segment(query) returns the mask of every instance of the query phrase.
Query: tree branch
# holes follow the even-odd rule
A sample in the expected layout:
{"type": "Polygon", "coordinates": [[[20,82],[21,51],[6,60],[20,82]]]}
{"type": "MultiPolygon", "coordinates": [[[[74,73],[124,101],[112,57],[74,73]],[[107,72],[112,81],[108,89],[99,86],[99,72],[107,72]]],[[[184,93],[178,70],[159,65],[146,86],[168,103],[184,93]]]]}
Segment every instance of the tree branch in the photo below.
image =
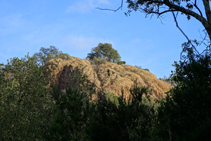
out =
{"type": "MultiPolygon", "coordinates": [[[[198,20],[198,21],[202,23],[202,24],[208,32],[209,38],[211,41],[211,12],[210,7],[209,0],[202,0],[204,5],[206,15],[207,19],[204,17],[201,11],[197,5],[197,0],[193,3],[191,4],[194,4],[190,6],[193,6],[198,10],[199,14],[189,9],[192,9],[192,7],[185,8],[181,6],[179,2],[176,2],[168,0],[143,0],[139,1],[135,0],[127,0],[127,3],[129,3],[128,8],[130,8],[134,10],[135,11],[139,10],[146,13],[146,16],[150,14],[157,14],[159,19],[160,15],[161,15],[165,13],[172,12],[176,25],[176,26],[182,33],[188,41],[188,44],[191,44],[194,49],[197,53],[199,55],[200,55],[191,41],[179,26],[175,15],[174,12],[177,11],[177,15],[180,12],[188,16],[188,17],[191,16],[198,20]],[[158,11],[160,10],[162,5],[164,6],[164,9],[168,6],[169,10],[163,10],[162,12],[158,11]]],[[[117,11],[123,7],[123,0],[121,1],[121,5],[115,10],[109,9],[96,8],[98,9],[103,10],[108,10],[116,12],[117,11]]],[[[128,10],[128,13],[132,12],[130,11],[132,10],[128,10]]],[[[185,47],[182,52],[187,48],[185,47]]]]}
{"type": "MultiPolygon", "coordinates": [[[[182,33],[186,38],[188,41],[190,43],[197,53],[199,56],[199,53],[195,47],[192,43],[191,41],[183,31],[179,26],[175,15],[173,11],[172,12],[173,16],[176,24],[176,26],[182,33]]],[[[181,52],[180,57],[180,59],[182,54],[186,48],[183,48],[182,52],[181,52]]]]}
{"type": "Polygon", "coordinates": [[[201,11],[196,4],[196,0],[195,1],[194,5],[195,7],[199,12],[201,17],[203,17],[203,15],[201,11]]]}
{"type": "Polygon", "coordinates": [[[209,0],[202,0],[204,5],[206,16],[209,24],[211,24],[211,14],[210,7],[209,0]]]}
{"type": "Polygon", "coordinates": [[[167,10],[165,11],[159,13],[159,12],[152,11],[151,13],[157,14],[159,16],[157,18],[161,16],[163,14],[168,12],[172,12],[173,11],[174,12],[178,10],[167,10]]]}
{"type": "Polygon", "coordinates": [[[122,10],[123,4],[123,0],[121,1],[121,5],[115,10],[111,9],[105,9],[97,7],[96,8],[96,9],[103,10],[107,10],[111,11],[116,12],[120,9],[122,10]]]}
{"type": "Polygon", "coordinates": [[[174,9],[177,11],[179,11],[185,14],[190,15],[197,19],[198,20],[205,26],[209,25],[208,24],[205,18],[200,16],[200,15],[192,11],[181,6],[179,6],[171,2],[168,1],[170,0],[164,0],[163,2],[155,1],[151,1],[154,3],[160,4],[164,4],[169,7],[173,10],[174,9]]]}

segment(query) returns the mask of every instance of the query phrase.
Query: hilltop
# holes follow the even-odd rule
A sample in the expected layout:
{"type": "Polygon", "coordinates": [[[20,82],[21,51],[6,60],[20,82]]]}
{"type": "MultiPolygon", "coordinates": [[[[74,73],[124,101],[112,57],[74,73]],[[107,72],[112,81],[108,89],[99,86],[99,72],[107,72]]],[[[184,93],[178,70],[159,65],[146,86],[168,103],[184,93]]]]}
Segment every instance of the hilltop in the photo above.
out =
{"type": "Polygon", "coordinates": [[[157,99],[160,97],[165,97],[165,92],[170,90],[173,86],[168,83],[158,79],[157,76],[148,71],[129,65],[122,64],[120,65],[110,62],[106,62],[99,64],[92,64],[89,60],[81,59],[80,58],[71,56],[70,60],[64,60],[60,58],[52,59],[48,61],[45,65],[46,68],[50,68],[55,67],[55,70],[51,73],[56,76],[54,80],[54,84],[52,84],[61,90],[63,90],[68,87],[73,88],[80,84],[73,83],[75,84],[69,84],[68,81],[75,77],[77,73],[87,76],[87,80],[92,83],[93,88],[97,94],[98,90],[103,90],[107,92],[112,93],[117,96],[121,96],[121,87],[124,91],[124,95],[125,95],[127,99],[130,95],[130,89],[133,85],[135,80],[137,79],[137,85],[142,86],[148,87],[151,91],[151,97],[157,99]]]}

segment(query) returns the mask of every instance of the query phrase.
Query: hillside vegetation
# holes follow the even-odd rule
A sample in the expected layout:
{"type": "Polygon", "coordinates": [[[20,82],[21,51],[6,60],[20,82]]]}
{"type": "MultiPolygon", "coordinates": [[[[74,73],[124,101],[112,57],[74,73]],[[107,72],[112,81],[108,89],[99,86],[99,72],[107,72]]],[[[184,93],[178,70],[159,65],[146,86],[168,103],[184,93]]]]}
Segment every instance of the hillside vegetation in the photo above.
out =
{"type": "Polygon", "coordinates": [[[91,60],[85,60],[62,53],[50,53],[35,55],[31,57],[28,54],[24,59],[15,58],[11,59],[6,65],[1,66],[0,77],[0,140],[4,141],[11,140],[48,140],[107,141],[116,141],[141,140],[145,141],[188,140],[210,140],[211,114],[211,94],[210,78],[211,72],[210,66],[211,62],[209,55],[196,60],[193,53],[190,49],[187,62],[174,62],[175,70],[172,75],[168,80],[176,84],[174,87],[162,80],[157,79],[156,76],[148,71],[122,63],[109,62],[109,59],[96,57],[91,60]]]}

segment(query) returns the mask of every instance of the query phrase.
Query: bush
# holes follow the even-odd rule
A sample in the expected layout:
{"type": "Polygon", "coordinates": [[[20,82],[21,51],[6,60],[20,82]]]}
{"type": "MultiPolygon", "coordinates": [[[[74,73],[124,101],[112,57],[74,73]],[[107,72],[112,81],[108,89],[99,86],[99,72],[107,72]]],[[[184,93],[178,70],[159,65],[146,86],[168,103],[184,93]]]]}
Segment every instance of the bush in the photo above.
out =
{"type": "Polygon", "coordinates": [[[118,60],[117,63],[118,65],[125,64],[127,63],[124,61],[122,61],[118,60]]]}
{"type": "Polygon", "coordinates": [[[148,71],[150,70],[148,69],[142,69],[148,71]]]}
{"type": "MultiPolygon", "coordinates": [[[[80,89],[66,89],[66,93],[62,93],[55,89],[52,94],[56,102],[57,110],[50,128],[45,136],[45,140],[80,140],[105,141],[109,140],[114,141],[139,140],[149,140],[153,134],[154,122],[155,113],[151,102],[146,102],[148,101],[147,97],[142,99],[143,94],[148,95],[148,88],[141,86],[137,86],[137,83],[135,83],[134,88],[131,89],[131,98],[128,102],[124,97],[123,90],[122,92],[122,96],[118,97],[112,94],[104,92],[105,93],[101,95],[101,99],[91,102],[87,94],[83,93],[80,89]]],[[[86,79],[77,78],[83,81],[86,79]]]]}
{"type": "Polygon", "coordinates": [[[117,141],[140,140],[149,140],[154,132],[151,132],[153,128],[154,116],[154,111],[153,106],[146,105],[142,102],[142,98],[143,94],[147,94],[147,88],[143,87],[142,89],[138,88],[137,83],[131,91],[132,98],[128,101],[124,98],[124,94],[122,90],[122,96],[118,97],[117,96],[118,104],[115,103],[109,99],[104,98],[102,101],[98,101],[92,108],[92,113],[90,119],[89,125],[86,131],[89,136],[89,140],[98,141],[98,140],[103,141],[117,141]]]}
{"type": "Polygon", "coordinates": [[[88,121],[90,106],[89,108],[90,102],[90,98],[92,97],[85,92],[81,90],[86,88],[86,91],[91,90],[88,92],[92,93],[91,88],[91,84],[87,81],[86,83],[86,77],[82,76],[78,73],[72,80],[73,81],[69,83],[76,83],[76,81],[82,83],[82,86],[80,86],[76,88],[67,88],[64,94],[62,91],[61,91],[54,87],[53,88],[53,92],[51,93],[56,103],[55,102],[57,109],[53,118],[53,121],[48,132],[44,137],[47,140],[87,140],[84,138],[87,138],[87,134],[85,133],[85,129],[87,125],[88,121]]]}

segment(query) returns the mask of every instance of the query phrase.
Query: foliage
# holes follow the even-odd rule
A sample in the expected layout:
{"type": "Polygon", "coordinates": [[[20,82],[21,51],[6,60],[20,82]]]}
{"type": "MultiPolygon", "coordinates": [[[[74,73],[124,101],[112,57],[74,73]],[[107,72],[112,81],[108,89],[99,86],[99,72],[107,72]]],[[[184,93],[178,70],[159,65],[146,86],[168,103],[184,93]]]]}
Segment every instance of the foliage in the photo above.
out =
{"type": "MultiPolygon", "coordinates": [[[[128,3],[128,7],[129,9],[127,13],[124,14],[129,15],[133,11],[131,10],[137,11],[138,9],[138,11],[146,13],[146,16],[151,15],[155,15],[158,17],[168,13],[172,13],[178,28],[178,25],[176,20],[178,13],[180,13],[186,15],[188,20],[190,20],[191,17],[193,17],[199,21],[203,25],[207,32],[209,36],[209,40],[211,36],[210,23],[211,18],[210,11],[211,11],[209,1],[203,0],[203,6],[201,7],[200,5],[200,8],[197,0],[193,1],[189,0],[185,1],[173,0],[172,1],[166,0],[141,0],[127,0],[126,3],[128,3]],[[202,14],[202,11],[205,11],[205,15],[202,14]],[[173,13],[176,12],[177,12],[177,14],[173,13]]],[[[189,38],[188,41],[190,41],[189,38]]]]}
{"type": "Polygon", "coordinates": [[[149,69],[145,68],[147,69],[142,69],[148,71],[149,71],[149,69]]]}
{"type": "Polygon", "coordinates": [[[118,106],[119,105],[118,100],[118,98],[115,94],[104,91],[105,99],[106,99],[114,103],[118,106]]]}
{"type": "Polygon", "coordinates": [[[71,59],[70,58],[69,54],[65,53],[63,53],[56,48],[54,47],[56,46],[50,46],[50,48],[46,48],[42,47],[41,48],[39,53],[35,53],[33,56],[37,58],[37,62],[40,62],[42,66],[43,65],[47,63],[46,62],[54,58],[61,58],[67,60],[71,59]]]}
{"type": "Polygon", "coordinates": [[[146,88],[142,88],[142,90],[136,86],[138,85],[136,84],[135,84],[133,89],[131,89],[132,98],[128,101],[124,98],[123,90],[122,92],[122,96],[118,97],[117,96],[118,102],[118,104],[117,104],[109,99],[104,98],[102,101],[98,101],[94,107],[92,107],[92,112],[89,125],[87,129],[87,133],[89,136],[89,140],[97,141],[98,140],[104,141],[105,140],[117,141],[134,140],[148,140],[152,134],[151,129],[153,128],[154,110],[153,108],[142,103],[142,96],[143,94],[147,94],[146,88]]]}
{"type": "Polygon", "coordinates": [[[67,88],[64,93],[57,89],[57,88],[53,87],[52,95],[56,103],[57,111],[53,118],[48,134],[43,137],[47,140],[84,140],[87,136],[85,132],[85,128],[87,125],[90,108],[89,108],[90,103],[89,103],[92,96],[93,91],[91,88],[91,83],[87,81],[87,77],[83,76],[79,73],[68,83],[75,83],[79,82],[83,85],[81,87],[80,85],[76,88],[67,88]],[[81,91],[83,90],[81,89],[85,90],[87,91],[81,91]]]}
{"type": "Polygon", "coordinates": [[[100,65],[101,64],[105,64],[107,61],[104,59],[99,58],[101,57],[94,57],[92,62],[90,59],[91,64],[100,65]]]}
{"type": "MultiPolygon", "coordinates": [[[[168,13],[172,14],[173,17],[175,22],[176,27],[180,30],[187,40],[188,41],[183,43],[183,49],[180,55],[181,58],[182,54],[183,53],[184,53],[186,49],[188,49],[189,44],[193,48],[194,48],[195,53],[200,56],[203,53],[208,52],[209,55],[211,55],[210,51],[211,31],[211,14],[210,4],[209,0],[202,0],[202,5],[199,5],[198,1],[196,0],[167,0],[127,0],[126,3],[128,3],[128,7],[129,11],[124,14],[127,16],[133,11],[138,11],[142,12],[146,14],[146,18],[149,15],[153,16],[154,14],[158,18],[162,19],[162,16],[166,15],[168,13]],[[196,39],[192,40],[188,37],[179,25],[177,20],[180,13],[183,15],[186,15],[188,20],[192,17],[202,24],[204,28],[203,30],[204,34],[204,37],[201,37],[202,41],[197,41],[196,39]],[[201,46],[201,43],[205,45],[206,49],[204,49],[202,53],[199,53],[197,49],[196,48],[197,46],[201,46]]],[[[116,10],[112,11],[116,11],[123,7],[123,0],[121,6],[116,10]]]]}
{"type": "Polygon", "coordinates": [[[124,61],[122,61],[118,60],[117,63],[118,65],[125,64],[127,63],[124,61]]]}
{"type": "Polygon", "coordinates": [[[211,84],[210,86],[211,78],[211,61],[210,56],[203,56],[198,58],[193,54],[193,50],[189,49],[188,52],[188,56],[189,60],[185,61],[181,61],[178,65],[175,61],[176,72],[173,76],[173,80],[177,83],[177,86],[172,89],[168,92],[168,95],[165,100],[161,103],[161,107],[159,108],[159,112],[158,117],[160,126],[159,133],[163,140],[171,139],[174,140],[198,140],[203,138],[207,140],[211,139],[207,131],[211,127],[210,120],[211,114],[210,110],[211,104],[210,105],[211,95],[211,84]]]}
{"type": "Polygon", "coordinates": [[[93,60],[95,56],[96,57],[98,58],[99,57],[102,59],[106,59],[110,62],[117,63],[117,61],[120,61],[120,57],[121,58],[117,51],[118,50],[116,50],[112,48],[112,44],[106,43],[105,44],[99,43],[97,47],[93,48],[92,49],[91,53],[88,53],[87,57],[89,60],[93,60]]]}
{"type": "MultiPolygon", "coordinates": [[[[93,84],[88,81],[86,76],[82,76],[79,72],[69,83],[80,84],[75,88],[67,88],[63,91],[51,85],[50,89],[46,87],[50,82],[53,83],[53,78],[47,76],[53,70],[46,70],[36,62],[36,57],[27,57],[23,59],[14,58],[9,61],[7,65],[1,65],[0,78],[0,140],[28,140],[32,139],[37,140],[89,140],[93,141],[104,140],[119,140],[123,141],[128,140],[150,140],[154,141],[161,140],[211,140],[210,136],[211,120],[210,104],[211,98],[211,56],[207,56],[197,57],[193,52],[193,50],[189,49],[187,59],[174,64],[176,68],[170,77],[164,80],[171,81],[177,84],[167,93],[167,97],[156,103],[150,97],[151,90],[147,87],[141,85],[137,86],[137,79],[134,83],[134,87],[130,89],[131,97],[127,101],[122,90],[122,96],[118,97],[112,93],[104,92],[96,94],[99,98],[93,101],[92,97],[95,93],[93,89],[93,84]]],[[[106,60],[95,57],[94,61],[100,64],[106,60]]]]}
{"type": "MultiPolygon", "coordinates": [[[[146,98],[143,104],[141,98],[143,94],[148,94],[148,89],[142,86],[140,91],[140,87],[137,87],[137,82],[131,90],[132,97],[130,102],[125,99],[123,95],[120,97],[115,97],[111,94],[105,92],[105,95],[103,95],[103,100],[91,101],[88,97],[87,93],[83,93],[79,88],[71,89],[66,89],[66,93],[62,93],[55,89],[52,94],[56,103],[57,107],[57,111],[55,115],[48,134],[45,137],[46,140],[103,140],[138,140],[142,139],[147,140],[154,133],[150,131],[153,129],[152,123],[154,122],[154,111],[152,103],[149,105],[144,104],[147,100],[146,98]]],[[[86,77],[79,75],[73,79],[83,82],[86,80],[86,77]]],[[[87,84],[85,87],[91,88],[89,83],[85,83],[87,84]]],[[[70,83],[75,83],[74,81],[70,83]]]]}
{"type": "MultiPolygon", "coordinates": [[[[131,0],[127,0],[129,10],[130,9],[136,10],[134,11],[141,10],[139,11],[144,12],[148,15],[150,14],[154,14],[158,16],[159,16],[166,13],[173,11],[179,11],[183,14],[186,14],[189,21],[191,15],[192,16],[194,17],[196,16],[194,12],[193,14],[193,7],[199,8],[197,6],[197,4],[191,3],[191,0],[186,1],[186,3],[185,8],[180,5],[182,3],[178,0],[174,0],[170,2],[168,1],[163,0],[159,1],[145,0],[139,1],[131,0]],[[161,5],[165,7],[160,7],[161,5]],[[168,9],[170,10],[164,10],[167,9],[168,9]],[[173,8],[171,9],[168,8],[173,8]]],[[[126,15],[130,13],[132,11],[130,10],[126,14],[126,15]]],[[[200,13],[201,11],[199,10],[198,8],[199,11],[200,13]]]]}
{"type": "MultiPolygon", "coordinates": [[[[172,73],[173,74],[168,77],[168,79],[165,75],[164,78],[160,78],[158,79],[166,82],[174,86],[176,86],[177,85],[173,79],[173,77],[171,76],[176,74],[173,73],[176,73],[172,71],[172,73]]],[[[175,66],[174,63],[173,66],[175,66]]],[[[175,61],[175,63],[176,63],[176,62],[175,61]]]]}
{"type": "Polygon", "coordinates": [[[35,63],[35,58],[28,55],[22,59],[14,58],[7,62],[9,63],[3,67],[0,73],[0,106],[0,140],[24,140],[33,139],[37,140],[41,139],[43,134],[47,131],[48,123],[51,119],[53,112],[53,104],[51,99],[49,95],[49,89],[45,88],[49,81],[46,81],[46,73],[43,67],[35,63]]]}
{"type": "Polygon", "coordinates": [[[70,60],[71,56],[68,55],[70,54],[64,53],[60,53],[56,55],[55,58],[60,58],[66,60],[70,60]]]}

